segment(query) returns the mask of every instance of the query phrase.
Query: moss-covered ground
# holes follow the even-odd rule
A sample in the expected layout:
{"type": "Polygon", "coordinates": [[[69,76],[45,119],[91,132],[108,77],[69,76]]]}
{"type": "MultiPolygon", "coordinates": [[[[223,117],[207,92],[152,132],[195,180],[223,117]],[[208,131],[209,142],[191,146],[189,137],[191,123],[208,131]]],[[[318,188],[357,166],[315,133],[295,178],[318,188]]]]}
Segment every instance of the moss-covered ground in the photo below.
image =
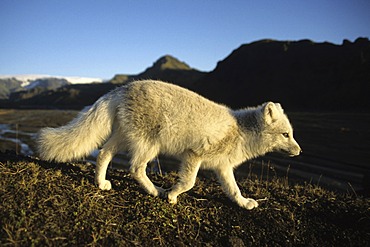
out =
{"type": "MultiPolygon", "coordinates": [[[[249,211],[238,207],[225,196],[216,180],[211,176],[199,176],[192,190],[179,196],[179,204],[171,205],[166,200],[147,195],[130,176],[126,171],[110,170],[109,177],[113,185],[112,191],[102,191],[94,186],[94,166],[88,163],[52,163],[41,161],[36,158],[22,156],[9,152],[0,154],[0,246],[370,246],[370,200],[352,193],[338,194],[310,184],[295,184],[286,177],[279,177],[270,175],[268,179],[253,173],[237,179],[244,196],[261,199],[259,208],[249,211]]],[[[158,185],[168,188],[177,180],[176,173],[168,173],[163,175],[150,174],[150,178],[158,185]]]]}

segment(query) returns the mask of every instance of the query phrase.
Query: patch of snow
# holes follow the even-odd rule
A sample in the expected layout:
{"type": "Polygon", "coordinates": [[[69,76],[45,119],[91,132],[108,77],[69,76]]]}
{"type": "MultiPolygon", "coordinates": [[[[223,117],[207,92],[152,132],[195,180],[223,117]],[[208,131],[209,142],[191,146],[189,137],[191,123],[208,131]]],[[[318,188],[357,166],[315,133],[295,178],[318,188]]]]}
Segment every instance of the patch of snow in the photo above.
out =
{"type": "Polygon", "coordinates": [[[103,79],[99,78],[80,77],[54,77],[57,78],[61,78],[65,79],[71,83],[73,84],[77,84],[94,83],[99,83],[103,82],[103,79]]]}
{"type": "Polygon", "coordinates": [[[37,81],[31,82],[27,85],[25,86],[24,87],[22,83],[22,86],[27,90],[29,90],[34,88],[40,85],[40,81],[38,79],[37,81]]]}
{"type": "Polygon", "coordinates": [[[14,133],[18,132],[18,134],[27,135],[33,137],[37,136],[35,135],[37,134],[20,131],[18,131],[12,130],[9,124],[0,124],[0,141],[9,141],[14,143],[20,145],[21,148],[20,153],[24,155],[32,155],[33,153],[33,152],[29,146],[25,143],[24,143],[19,139],[6,137],[4,134],[11,133],[15,134],[14,133]]]}

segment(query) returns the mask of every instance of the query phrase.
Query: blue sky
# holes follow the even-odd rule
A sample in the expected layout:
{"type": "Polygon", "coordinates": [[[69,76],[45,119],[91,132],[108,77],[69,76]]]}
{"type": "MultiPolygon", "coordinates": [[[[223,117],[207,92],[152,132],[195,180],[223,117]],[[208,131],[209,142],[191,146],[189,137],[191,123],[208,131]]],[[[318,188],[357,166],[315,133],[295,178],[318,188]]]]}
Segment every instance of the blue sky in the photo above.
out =
{"type": "Polygon", "coordinates": [[[85,76],[109,79],[118,73],[133,74],[141,72],[162,55],[170,54],[200,70],[207,71],[213,70],[219,60],[223,59],[242,44],[266,38],[281,40],[290,40],[309,39],[319,42],[327,41],[341,45],[344,38],[353,41],[358,37],[370,37],[370,0],[320,0],[270,1],[202,0],[170,1],[154,0],[150,1],[130,0],[91,0],[87,1],[69,0],[0,0],[0,75],[9,74],[45,74],[65,76],[85,76]]]}

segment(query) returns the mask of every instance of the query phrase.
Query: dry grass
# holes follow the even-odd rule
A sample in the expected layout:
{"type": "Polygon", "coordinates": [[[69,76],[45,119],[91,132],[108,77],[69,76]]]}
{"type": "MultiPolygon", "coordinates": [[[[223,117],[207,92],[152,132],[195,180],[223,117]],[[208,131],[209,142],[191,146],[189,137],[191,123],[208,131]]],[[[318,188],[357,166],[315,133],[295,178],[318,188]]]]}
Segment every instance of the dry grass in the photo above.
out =
{"type": "MultiPolygon", "coordinates": [[[[289,184],[286,178],[279,178],[270,173],[268,179],[252,172],[248,175],[249,179],[237,179],[244,194],[259,199],[266,198],[257,209],[250,211],[239,208],[225,197],[216,181],[212,178],[198,178],[195,188],[179,197],[179,203],[173,206],[162,199],[152,197],[144,193],[126,171],[110,171],[109,175],[113,185],[113,191],[100,191],[93,184],[93,167],[89,164],[60,164],[44,162],[34,158],[19,156],[12,153],[0,153],[0,227],[0,246],[7,246],[131,246],[135,245],[142,246],[253,246],[368,246],[370,242],[370,204],[368,199],[351,194],[335,194],[314,185],[289,184]]],[[[156,183],[167,188],[176,181],[176,173],[170,173],[163,176],[152,174],[151,179],[156,183]]]]}

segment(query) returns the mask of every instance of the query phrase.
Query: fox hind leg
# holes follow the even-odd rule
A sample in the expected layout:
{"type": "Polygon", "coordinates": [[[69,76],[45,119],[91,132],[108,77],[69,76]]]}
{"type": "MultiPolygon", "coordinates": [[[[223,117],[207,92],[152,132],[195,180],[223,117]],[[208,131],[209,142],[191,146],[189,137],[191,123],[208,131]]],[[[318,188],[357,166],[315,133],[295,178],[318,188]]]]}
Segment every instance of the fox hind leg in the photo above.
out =
{"type": "Polygon", "coordinates": [[[147,163],[158,155],[158,152],[153,148],[144,149],[143,146],[139,149],[141,151],[132,152],[130,171],[131,176],[134,178],[147,193],[154,196],[159,196],[164,195],[165,191],[163,188],[154,185],[148,177],[146,173],[146,171],[147,163]]]}
{"type": "Polygon", "coordinates": [[[112,188],[111,183],[110,181],[106,180],[106,174],[109,163],[117,152],[120,146],[121,142],[120,137],[115,135],[113,135],[104,145],[102,149],[101,149],[97,158],[97,162],[95,170],[95,182],[101,190],[109,190],[112,188]]]}

